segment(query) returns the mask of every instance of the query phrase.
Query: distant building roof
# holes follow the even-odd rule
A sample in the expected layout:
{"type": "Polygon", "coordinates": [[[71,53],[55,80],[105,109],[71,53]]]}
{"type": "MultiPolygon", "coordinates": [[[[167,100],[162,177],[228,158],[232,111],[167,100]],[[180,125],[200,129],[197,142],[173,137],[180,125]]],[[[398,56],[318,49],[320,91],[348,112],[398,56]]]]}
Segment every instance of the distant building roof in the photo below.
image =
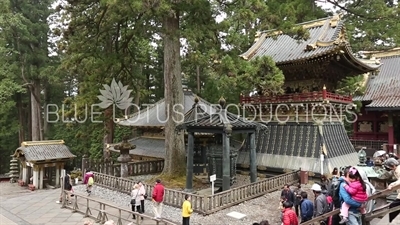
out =
{"type": "MultiPolygon", "coordinates": [[[[162,99],[153,105],[147,108],[135,113],[131,115],[126,119],[119,119],[118,124],[123,126],[146,127],[163,127],[167,121],[167,117],[165,109],[165,99],[162,99]]],[[[184,104],[183,102],[184,112],[182,113],[187,114],[191,110],[195,102],[195,99],[198,99],[198,104],[201,110],[209,114],[216,112],[216,109],[210,103],[203,99],[195,95],[190,91],[184,91],[184,104]]]]}
{"type": "Polygon", "coordinates": [[[331,17],[316,20],[298,24],[308,31],[310,35],[307,41],[298,40],[278,30],[270,30],[258,33],[255,42],[251,48],[240,56],[247,60],[250,60],[257,57],[268,56],[272,57],[278,67],[288,64],[298,62],[303,62],[325,56],[327,60],[333,59],[334,62],[338,54],[343,61],[342,65],[345,64],[357,73],[373,71],[380,66],[378,65],[367,65],[356,58],[353,54],[347,39],[343,21],[340,15],[336,15],[331,17]]]}
{"type": "Polygon", "coordinates": [[[196,120],[205,116],[209,116],[209,113],[206,112],[201,105],[198,104],[199,100],[196,96],[195,101],[195,102],[190,110],[186,112],[184,116],[184,120],[185,122],[189,121],[196,120]]]}
{"type": "MultiPolygon", "coordinates": [[[[135,149],[130,150],[129,154],[133,155],[137,155],[150,157],[161,158],[165,158],[166,154],[165,149],[165,139],[158,137],[150,137],[143,136],[135,138],[134,138],[128,141],[132,144],[137,146],[136,147],[135,149]]],[[[242,143],[234,140],[231,140],[231,148],[237,150],[239,149],[242,143]]],[[[115,150],[113,146],[116,144],[113,144],[109,146],[109,150],[115,152],[119,152],[119,150],[115,150]]]]}
{"type": "Polygon", "coordinates": [[[219,101],[220,106],[217,112],[212,114],[204,115],[193,120],[187,121],[178,125],[178,129],[184,129],[188,131],[192,129],[198,130],[199,133],[201,129],[204,133],[205,132],[218,129],[223,130],[221,129],[230,127],[233,131],[238,130],[248,129],[253,130],[257,128],[258,123],[250,121],[243,117],[234,114],[227,111],[225,107],[226,103],[225,99],[221,98],[219,101]]]}
{"type": "Polygon", "coordinates": [[[352,99],[359,101],[370,101],[372,102],[365,106],[368,108],[389,108],[400,107],[400,48],[395,48],[393,49],[384,51],[362,52],[362,53],[370,58],[378,60],[382,63],[382,65],[376,74],[370,74],[367,83],[365,92],[363,96],[357,96],[352,99]]]}
{"type": "Polygon", "coordinates": [[[45,141],[29,141],[21,143],[21,147],[17,148],[13,156],[18,158],[25,157],[25,161],[29,162],[52,161],[56,161],[67,160],[75,158],[76,156],[72,154],[67,146],[65,145],[63,140],[47,140],[45,141]]]}
{"type": "MultiPolygon", "coordinates": [[[[329,173],[335,167],[351,165],[356,165],[358,161],[358,155],[348,137],[344,126],[340,122],[324,123],[321,130],[320,126],[313,123],[299,122],[288,122],[285,124],[280,124],[277,122],[269,122],[264,129],[257,129],[256,141],[257,166],[267,167],[273,169],[284,170],[286,169],[297,170],[301,168],[306,171],[317,173],[321,173],[321,167],[320,158],[322,145],[323,151],[326,156],[324,163],[324,173],[329,173]]],[[[249,165],[249,145],[246,141],[239,153],[237,164],[249,165]]]]}

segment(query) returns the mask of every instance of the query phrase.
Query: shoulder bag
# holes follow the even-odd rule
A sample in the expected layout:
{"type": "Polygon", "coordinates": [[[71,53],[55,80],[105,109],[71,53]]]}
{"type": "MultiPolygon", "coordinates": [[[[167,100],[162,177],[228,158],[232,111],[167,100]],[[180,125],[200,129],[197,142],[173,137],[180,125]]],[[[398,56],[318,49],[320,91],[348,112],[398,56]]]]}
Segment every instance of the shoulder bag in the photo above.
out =
{"type": "Polygon", "coordinates": [[[139,193],[139,190],[137,190],[137,193],[134,199],[133,197],[131,200],[131,205],[136,205],[136,199],[139,193]]]}

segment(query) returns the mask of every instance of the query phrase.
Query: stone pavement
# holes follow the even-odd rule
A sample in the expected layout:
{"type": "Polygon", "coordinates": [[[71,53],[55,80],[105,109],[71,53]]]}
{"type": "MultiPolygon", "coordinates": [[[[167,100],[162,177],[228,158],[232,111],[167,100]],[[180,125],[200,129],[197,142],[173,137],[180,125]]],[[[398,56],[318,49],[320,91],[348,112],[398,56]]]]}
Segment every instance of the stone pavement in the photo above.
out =
{"type": "MultiPolygon", "coordinates": [[[[56,203],[60,195],[60,189],[38,190],[32,192],[15,184],[5,183],[0,183],[0,225],[81,225],[89,218],[84,218],[82,213],[74,213],[69,209],[61,208],[61,204],[56,203]]],[[[86,210],[86,201],[82,199],[78,201],[80,210],[86,210]]],[[[141,224],[146,225],[156,224],[155,221],[145,219],[141,224]]],[[[124,225],[129,223],[130,214],[125,213],[126,215],[123,214],[123,218],[128,220],[123,222],[124,225]]],[[[117,215],[117,210],[108,209],[112,214],[117,215]]],[[[99,210],[92,210],[92,214],[96,217],[99,210]]],[[[116,223],[116,218],[109,215],[108,219],[113,219],[116,223]]],[[[92,203],[90,207],[97,208],[97,204],[92,203]]],[[[106,201],[100,200],[103,202],[110,203],[106,201]]]]}
{"type": "MultiPolygon", "coordinates": [[[[56,203],[60,194],[60,189],[42,190],[37,190],[32,192],[15,184],[6,183],[0,182],[0,225],[82,225],[87,218],[84,218],[82,213],[72,213],[71,209],[62,209],[60,204],[56,203]]],[[[387,214],[382,220],[376,219],[372,220],[370,225],[389,225],[387,214]]],[[[84,199],[80,199],[78,203],[80,210],[86,210],[86,202],[84,199]]],[[[393,225],[400,225],[400,215],[390,224],[393,225]]],[[[156,224],[154,221],[144,220],[142,224],[147,225],[156,224]]],[[[92,214],[97,217],[98,210],[92,210],[92,214]]],[[[122,217],[126,219],[130,217],[127,213],[122,217]]],[[[116,210],[111,210],[112,214],[117,214],[116,210]]],[[[116,221],[116,218],[111,217],[107,218],[116,221]]],[[[95,203],[90,206],[96,208],[95,203]]],[[[127,222],[123,222],[124,225],[129,223],[127,222]]],[[[109,203],[109,202],[102,200],[100,201],[109,203]]]]}

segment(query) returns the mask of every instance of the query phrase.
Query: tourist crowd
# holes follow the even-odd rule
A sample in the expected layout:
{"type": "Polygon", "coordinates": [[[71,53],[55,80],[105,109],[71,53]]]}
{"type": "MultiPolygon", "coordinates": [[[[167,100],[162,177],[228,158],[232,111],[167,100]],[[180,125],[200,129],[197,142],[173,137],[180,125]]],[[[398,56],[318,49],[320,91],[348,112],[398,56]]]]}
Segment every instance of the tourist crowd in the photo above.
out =
{"type": "MultiPolygon", "coordinates": [[[[369,196],[373,195],[376,191],[374,187],[370,182],[365,172],[352,166],[342,168],[339,170],[335,167],[329,179],[324,176],[321,177],[321,181],[312,185],[311,190],[314,196],[314,201],[309,200],[307,192],[301,188],[300,184],[293,189],[288,185],[284,185],[281,195],[280,205],[282,225],[297,225],[321,216],[336,209],[340,209],[340,213],[336,215],[322,218],[318,222],[323,225],[337,225],[341,224],[352,225],[361,225],[366,213],[372,212],[375,203],[374,200],[368,200],[369,196]]],[[[399,161],[394,158],[389,158],[384,161],[384,168],[388,171],[392,172],[397,181],[390,184],[387,188],[391,189],[400,184],[400,172],[399,161]]],[[[397,199],[390,204],[389,209],[400,205],[400,191],[398,191],[397,199]]],[[[400,211],[396,211],[389,214],[389,220],[390,222],[398,215],[400,211]]]]}
{"type": "MultiPolygon", "coordinates": [[[[338,225],[342,224],[351,225],[362,225],[366,214],[372,212],[375,202],[367,199],[376,192],[374,187],[369,181],[367,175],[364,171],[352,166],[347,166],[339,170],[335,167],[329,178],[322,176],[320,182],[314,183],[310,189],[314,196],[314,201],[308,199],[308,194],[299,183],[293,190],[289,185],[285,185],[281,193],[280,205],[282,225],[297,225],[308,221],[314,224],[316,222],[322,225],[338,225]],[[340,213],[332,216],[321,217],[321,216],[336,209],[340,209],[340,213]],[[310,221],[318,217],[317,221],[310,221]]],[[[131,201],[132,211],[140,214],[144,213],[144,202],[147,197],[145,189],[141,181],[138,181],[133,187],[131,194],[131,201]]],[[[151,197],[153,204],[154,218],[160,220],[161,216],[165,190],[159,179],[157,179],[151,197]]],[[[388,190],[400,185],[400,168],[398,159],[393,157],[384,159],[383,168],[390,173],[398,180],[389,185],[388,190]]],[[[185,195],[182,207],[182,225],[190,225],[190,217],[193,211],[191,204],[189,195],[185,195]]],[[[89,170],[85,175],[84,182],[87,186],[87,194],[91,194],[93,182],[93,173],[89,170]]],[[[400,189],[397,190],[398,194],[396,199],[390,204],[389,208],[400,206],[400,189]]],[[[389,222],[392,222],[400,212],[400,210],[389,213],[389,222]]],[[[268,220],[264,220],[258,223],[253,223],[253,225],[269,225],[268,220]]],[[[67,177],[64,189],[70,191],[69,177],[67,177]]],[[[113,225],[115,221],[107,221],[105,224],[113,225]]],[[[66,196],[68,201],[71,196],[66,196]]],[[[135,214],[133,214],[133,219],[136,219],[135,214]]],[[[368,166],[374,165],[369,162],[368,166]]],[[[86,224],[91,224],[89,220],[86,224]]]]}

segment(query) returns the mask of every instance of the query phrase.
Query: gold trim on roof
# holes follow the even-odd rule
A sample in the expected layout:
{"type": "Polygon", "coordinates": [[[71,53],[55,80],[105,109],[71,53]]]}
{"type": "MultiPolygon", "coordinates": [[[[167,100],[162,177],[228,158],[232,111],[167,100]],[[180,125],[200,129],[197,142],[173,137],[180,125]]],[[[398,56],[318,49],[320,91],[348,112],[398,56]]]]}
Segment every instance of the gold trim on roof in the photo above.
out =
{"type": "Polygon", "coordinates": [[[52,145],[61,144],[59,145],[65,144],[64,140],[47,140],[43,141],[26,141],[21,143],[21,146],[24,147],[30,146],[43,145],[52,145]]]}
{"type": "Polygon", "coordinates": [[[251,55],[261,46],[264,40],[267,36],[267,35],[268,34],[264,33],[257,39],[256,37],[257,42],[251,46],[251,48],[245,53],[241,55],[240,55],[243,59],[248,60],[251,55]]]}
{"type": "Polygon", "coordinates": [[[399,47],[391,49],[380,51],[363,51],[362,53],[369,56],[369,58],[380,58],[394,56],[400,56],[400,47],[399,47]]]}

